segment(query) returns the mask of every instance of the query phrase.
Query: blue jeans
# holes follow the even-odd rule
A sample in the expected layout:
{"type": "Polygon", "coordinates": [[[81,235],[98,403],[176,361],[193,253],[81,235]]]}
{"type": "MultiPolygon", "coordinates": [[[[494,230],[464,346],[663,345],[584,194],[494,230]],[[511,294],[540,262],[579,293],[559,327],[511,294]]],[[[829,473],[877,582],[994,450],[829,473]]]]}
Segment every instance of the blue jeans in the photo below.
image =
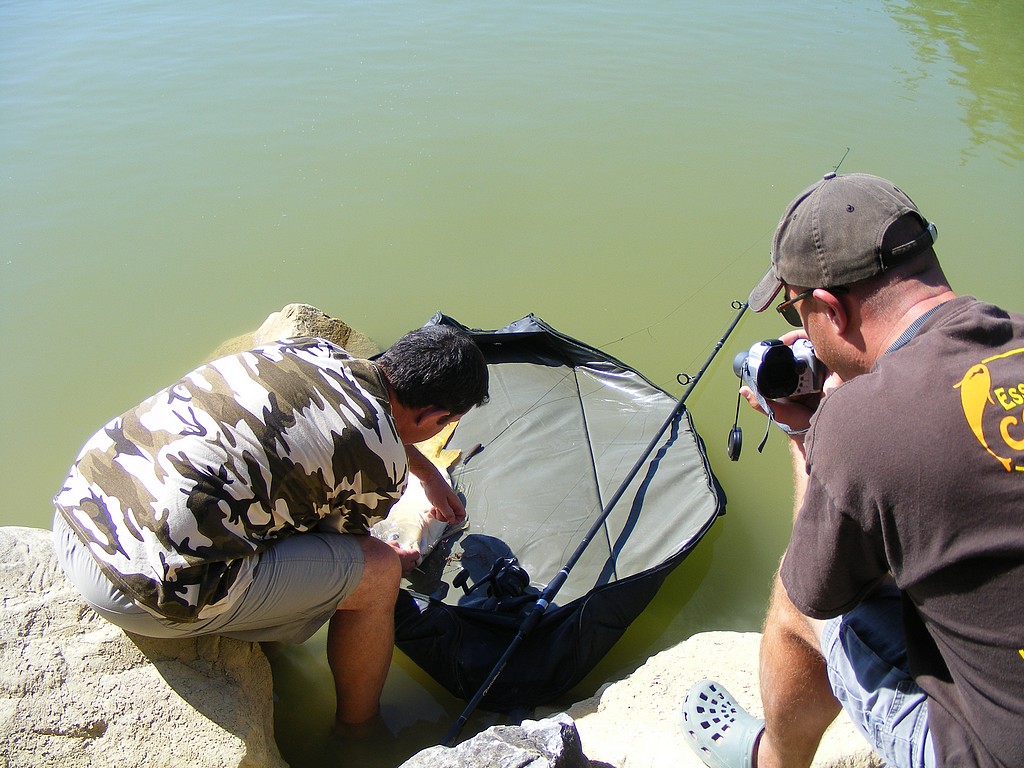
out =
{"type": "Polygon", "coordinates": [[[928,720],[928,699],[909,674],[903,630],[900,592],[893,584],[877,593],[848,613],[828,621],[822,634],[821,643],[833,692],[852,721],[886,763],[894,768],[934,768],[935,760],[928,720]]]}

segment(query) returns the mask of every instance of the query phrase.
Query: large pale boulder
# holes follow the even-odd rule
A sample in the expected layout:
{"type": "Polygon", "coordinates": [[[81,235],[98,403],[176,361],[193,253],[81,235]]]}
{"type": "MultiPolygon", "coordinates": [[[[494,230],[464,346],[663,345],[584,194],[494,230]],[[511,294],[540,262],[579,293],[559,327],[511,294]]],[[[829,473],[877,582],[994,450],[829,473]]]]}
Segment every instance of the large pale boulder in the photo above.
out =
{"type": "Polygon", "coordinates": [[[380,352],[380,348],[373,340],[339,320],[308,304],[295,303],[286,305],[279,311],[271,313],[257,330],[231,339],[221,344],[212,355],[210,359],[241,351],[281,339],[308,336],[324,338],[337,344],[357,358],[368,358],[380,352]]]}
{"type": "Polygon", "coordinates": [[[198,766],[206,768],[287,768],[273,739],[272,683],[269,665],[261,649],[253,644],[213,636],[188,640],[160,640],[129,635],[99,617],[83,603],[55,560],[50,531],[23,527],[0,527],[0,764],[14,768],[24,766],[151,768],[198,766]]]}
{"type": "MultiPolygon", "coordinates": [[[[608,685],[591,698],[569,708],[566,713],[575,721],[586,756],[618,768],[662,768],[669,764],[678,768],[705,768],[703,764],[683,738],[681,708],[684,697],[692,685],[705,678],[716,679],[735,696],[739,704],[758,717],[763,716],[759,695],[757,668],[760,633],[709,632],[697,635],[654,656],[627,678],[608,685]]],[[[824,736],[813,765],[817,768],[879,768],[883,765],[845,715],[841,714],[824,736]]]]}

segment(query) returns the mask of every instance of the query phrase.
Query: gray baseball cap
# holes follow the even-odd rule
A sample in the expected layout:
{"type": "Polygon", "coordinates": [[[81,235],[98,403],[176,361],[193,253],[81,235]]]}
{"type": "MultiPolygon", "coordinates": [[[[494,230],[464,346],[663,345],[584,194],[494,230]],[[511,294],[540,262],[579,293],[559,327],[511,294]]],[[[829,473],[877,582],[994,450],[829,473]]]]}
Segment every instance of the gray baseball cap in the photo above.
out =
{"type": "Polygon", "coordinates": [[[924,218],[912,200],[891,182],[873,175],[857,173],[843,174],[830,173],[805,190],[792,201],[781,218],[773,239],[770,269],[750,294],[748,304],[753,311],[760,312],[767,308],[785,284],[808,288],[826,288],[851,284],[877,275],[898,262],[931,247],[937,236],[936,228],[924,218]],[[883,241],[891,225],[907,214],[915,216],[921,223],[921,232],[908,242],[883,249],[883,241]]]}

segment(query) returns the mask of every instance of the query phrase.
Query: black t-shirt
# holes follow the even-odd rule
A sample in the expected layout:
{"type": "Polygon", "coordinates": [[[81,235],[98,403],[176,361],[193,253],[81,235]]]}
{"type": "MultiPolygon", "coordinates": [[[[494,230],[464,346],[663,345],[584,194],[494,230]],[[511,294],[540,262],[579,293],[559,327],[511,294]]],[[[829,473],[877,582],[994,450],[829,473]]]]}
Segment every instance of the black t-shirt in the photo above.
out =
{"type": "Polygon", "coordinates": [[[913,676],[929,696],[929,720],[940,765],[1024,766],[1024,317],[963,296],[939,307],[908,344],[882,357],[870,372],[851,380],[821,403],[807,440],[808,485],[781,575],[796,608],[814,618],[830,618],[852,609],[890,571],[904,594],[908,655],[913,676]]]}

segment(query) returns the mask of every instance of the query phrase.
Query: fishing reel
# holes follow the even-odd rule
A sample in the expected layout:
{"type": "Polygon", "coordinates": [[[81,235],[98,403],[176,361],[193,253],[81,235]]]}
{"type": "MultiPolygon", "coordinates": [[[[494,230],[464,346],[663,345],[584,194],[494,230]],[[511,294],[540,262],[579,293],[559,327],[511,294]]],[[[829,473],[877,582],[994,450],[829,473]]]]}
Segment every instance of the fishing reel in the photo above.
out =
{"type": "Polygon", "coordinates": [[[525,594],[530,584],[530,577],[528,573],[519,563],[518,559],[513,556],[500,558],[494,563],[486,576],[467,587],[468,580],[470,575],[468,570],[462,569],[456,576],[452,582],[453,586],[464,589],[467,596],[486,584],[487,597],[494,598],[499,602],[511,598],[519,598],[525,594]]]}

